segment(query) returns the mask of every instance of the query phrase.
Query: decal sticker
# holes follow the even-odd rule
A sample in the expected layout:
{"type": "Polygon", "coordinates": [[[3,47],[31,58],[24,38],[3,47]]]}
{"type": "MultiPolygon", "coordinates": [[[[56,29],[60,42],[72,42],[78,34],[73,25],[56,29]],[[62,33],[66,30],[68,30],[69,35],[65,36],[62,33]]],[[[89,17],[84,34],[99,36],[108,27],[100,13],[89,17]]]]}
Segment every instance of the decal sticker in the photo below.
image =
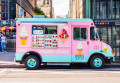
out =
{"type": "Polygon", "coordinates": [[[66,30],[67,29],[62,29],[61,31],[61,35],[60,33],[59,37],[61,40],[61,44],[64,44],[65,41],[67,41],[65,40],[69,38],[69,36],[66,30]]]}
{"type": "Polygon", "coordinates": [[[107,47],[108,46],[104,45],[104,52],[107,53],[107,47]]]}
{"type": "Polygon", "coordinates": [[[78,55],[82,55],[83,47],[81,42],[79,42],[77,46],[78,55]]]}
{"type": "Polygon", "coordinates": [[[77,60],[84,60],[84,55],[76,55],[75,58],[77,60]]]}
{"type": "Polygon", "coordinates": [[[26,45],[27,43],[28,35],[25,25],[21,28],[21,30],[19,34],[20,39],[21,43],[21,45],[26,45]]]}
{"type": "Polygon", "coordinates": [[[64,28],[64,24],[60,24],[59,27],[60,28],[64,28]]]}

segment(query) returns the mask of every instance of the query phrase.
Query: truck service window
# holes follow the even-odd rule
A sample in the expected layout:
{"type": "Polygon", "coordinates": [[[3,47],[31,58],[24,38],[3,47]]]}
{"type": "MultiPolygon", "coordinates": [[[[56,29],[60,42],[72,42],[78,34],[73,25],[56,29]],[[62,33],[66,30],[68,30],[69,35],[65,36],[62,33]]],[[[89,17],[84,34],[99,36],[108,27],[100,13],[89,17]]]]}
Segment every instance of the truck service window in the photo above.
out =
{"type": "Polygon", "coordinates": [[[57,27],[55,26],[45,26],[45,34],[57,34],[57,27]]]}
{"type": "Polygon", "coordinates": [[[57,48],[58,46],[58,41],[57,30],[57,26],[53,26],[39,25],[33,25],[32,28],[32,48],[57,48]]]}
{"type": "Polygon", "coordinates": [[[73,31],[74,35],[73,36],[74,40],[85,40],[87,37],[86,38],[87,34],[86,28],[79,27],[75,27],[73,31]]]}
{"type": "Polygon", "coordinates": [[[57,30],[57,26],[45,26],[45,48],[57,48],[58,46],[58,41],[57,30]]]}

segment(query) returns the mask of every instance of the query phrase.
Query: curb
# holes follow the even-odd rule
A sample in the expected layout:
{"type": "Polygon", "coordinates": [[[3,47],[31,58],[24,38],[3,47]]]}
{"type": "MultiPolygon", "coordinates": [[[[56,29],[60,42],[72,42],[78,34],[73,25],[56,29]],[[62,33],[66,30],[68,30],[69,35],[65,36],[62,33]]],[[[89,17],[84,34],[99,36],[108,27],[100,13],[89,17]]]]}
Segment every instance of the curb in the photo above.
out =
{"type": "Polygon", "coordinates": [[[3,61],[5,62],[1,61],[0,62],[0,68],[24,68],[26,67],[22,64],[17,63],[13,62],[9,62],[5,61],[7,62],[3,61]]]}

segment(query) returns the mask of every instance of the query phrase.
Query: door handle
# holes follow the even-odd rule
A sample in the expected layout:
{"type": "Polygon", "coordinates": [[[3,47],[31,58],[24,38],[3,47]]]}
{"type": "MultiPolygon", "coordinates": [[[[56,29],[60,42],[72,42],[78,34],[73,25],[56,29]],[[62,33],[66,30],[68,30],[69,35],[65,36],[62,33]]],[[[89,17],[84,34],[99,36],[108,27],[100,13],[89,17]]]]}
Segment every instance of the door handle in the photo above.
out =
{"type": "Polygon", "coordinates": [[[87,44],[89,44],[89,41],[87,41],[87,44]]]}

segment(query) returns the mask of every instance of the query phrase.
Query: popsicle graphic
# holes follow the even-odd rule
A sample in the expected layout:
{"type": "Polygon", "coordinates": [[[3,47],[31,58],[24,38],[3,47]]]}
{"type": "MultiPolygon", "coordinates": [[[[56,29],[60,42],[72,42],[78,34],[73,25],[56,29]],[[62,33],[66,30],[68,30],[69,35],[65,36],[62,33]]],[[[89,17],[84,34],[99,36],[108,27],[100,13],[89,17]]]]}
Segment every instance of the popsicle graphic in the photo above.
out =
{"type": "Polygon", "coordinates": [[[82,55],[83,47],[81,42],[79,42],[77,46],[78,55],[82,55]]]}
{"type": "Polygon", "coordinates": [[[20,39],[21,43],[21,45],[26,45],[27,43],[28,34],[27,31],[25,27],[25,24],[21,29],[21,30],[19,34],[20,39]]]}
{"type": "Polygon", "coordinates": [[[61,38],[61,43],[63,44],[65,40],[69,38],[69,36],[66,30],[67,29],[63,29],[62,28],[61,33],[59,36],[60,40],[61,38]]]}
{"type": "Polygon", "coordinates": [[[104,52],[107,53],[107,47],[108,46],[104,45],[104,52]]]}

